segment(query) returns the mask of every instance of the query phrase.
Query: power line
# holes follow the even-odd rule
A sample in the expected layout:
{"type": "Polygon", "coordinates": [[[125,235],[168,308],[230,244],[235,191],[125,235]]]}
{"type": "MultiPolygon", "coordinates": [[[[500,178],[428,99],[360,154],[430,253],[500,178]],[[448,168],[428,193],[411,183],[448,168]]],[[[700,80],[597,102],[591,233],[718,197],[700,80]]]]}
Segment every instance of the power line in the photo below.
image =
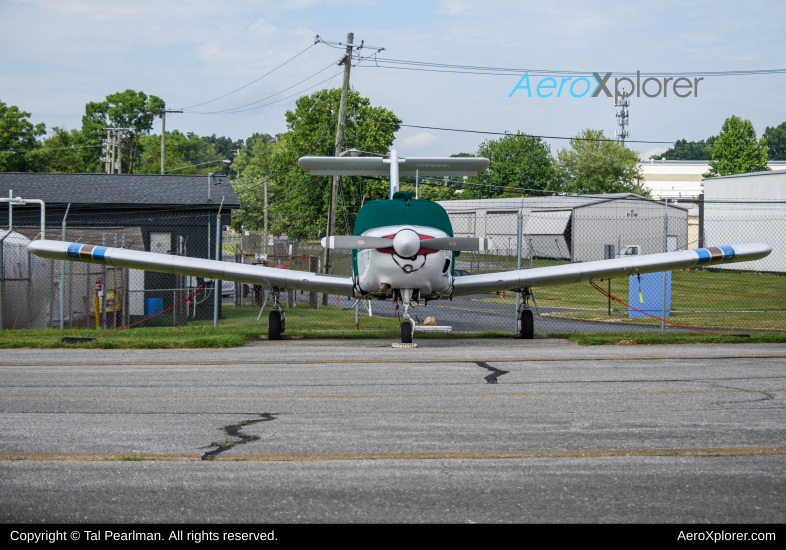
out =
{"type": "Polygon", "coordinates": [[[53,148],[46,147],[42,147],[31,149],[12,149],[0,150],[0,152],[20,152],[43,151],[68,150],[72,150],[90,148],[104,147],[103,143],[102,145],[84,146],[77,146],[53,148]]]}
{"type": "MultiPolygon", "coordinates": [[[[247,109],[245,108],[256,104],[276,96],[308,80],[330,68],[335,64],[332,63],[319,71],[300,81],[276,93],[256,101],[243,105],[213,112],[186,111],[190,114],[225,114],[245,111],[263,107],[266,105],[261,105],[247,109]]],[[[303,91],[310,89],[331,79],[327,79],[292,95],[297,95],[303,91]]],[[[288,98],[293,96],[289,96],[267,104],[268,105],[288,98]]]]}
{"type": "MultiPolygon", "coordinates": [[[[384,68],[437,72],[509,76],[519,76],[525,72],[535,75],[576,76],[587,76],[592,71],[571,71],[547,69],[508,68],[424,62],[408,60],[388,59],[375,57],[375,65],[367,65],[363,67],[384,68]]],[[[773,74],[786,74],[786,69],[760,69],[758,70],[715,71],[663,72],[613,72],[613,74],[621,76],[664,77],[704,77],[727,76],[749,76],[773,74]]]]}
{"type": "MultiPolygon", "coordinates": [[[[474,130],[458,129],[435,127],[390,123],[364,120],[359,122],[367,122],[376,124],[395,125],[406,127],[425,129],[432,129],[436,130],[469,133],[494,135],[531,137],[546,139],[556,139],[582,141],[616,142],[615,139],[584,138],[574,137],[534,135],[521,133],[515,134],[504,132],[478,131],[474,130]]],[[[632,140],[627,142],[630,143],[673,144],[675,141],[654,141],[632,140]]]]}
{"type": "Polygon", "coordinates": [[[190,108],[199,106],[207,104],[218,100],[228,96],[257,82],[263,78],[269,75],[290,62],[304,53],[316,44],[312,44],[294,56],[275,68],[252,81],[228,93],[205,102],[197,104],[191,105],[184,108],[190,108]]]}

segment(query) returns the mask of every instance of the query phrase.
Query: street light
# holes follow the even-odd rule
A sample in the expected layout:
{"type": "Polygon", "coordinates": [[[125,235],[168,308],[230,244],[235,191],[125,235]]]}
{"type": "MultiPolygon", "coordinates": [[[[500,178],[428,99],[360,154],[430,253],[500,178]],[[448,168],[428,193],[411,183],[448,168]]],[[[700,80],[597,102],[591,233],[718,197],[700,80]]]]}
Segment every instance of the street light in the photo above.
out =
{"type": "Polygon", "coordinates": [[[218,159],[216,160],[210,161],[208,162],[191,165],[181,167],[173,169],[167,170],[163,173],[169,172],[172,172],[178,170],[209,164],[216,162],[223,162],[227,164],[231,164],[233,162],[230,160],[226,159],[220,160],[222,159],[218,159]]]}

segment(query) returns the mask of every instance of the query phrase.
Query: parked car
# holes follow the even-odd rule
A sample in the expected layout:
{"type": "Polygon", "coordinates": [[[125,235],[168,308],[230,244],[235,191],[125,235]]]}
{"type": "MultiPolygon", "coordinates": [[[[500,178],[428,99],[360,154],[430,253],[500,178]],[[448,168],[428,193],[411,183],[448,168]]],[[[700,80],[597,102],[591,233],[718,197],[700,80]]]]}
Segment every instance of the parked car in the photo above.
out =
{"type": "MultiPolygon", "coordinates": [[[[222,297],[227,298],[233,298],[235,291],[235,282],[229,281],[222,281],[221,289],[222,297]]],[[[243,296],[245,297],[249,295],[250,291],[250,285],[244,283],[242,284],[243,290],[243,296]]]]}
{"type": "Polygon", "coordinates": [[[472,274],[469,271],[461,269],[455,269],[454,272],[454,277],[468,276],[472,274]]]}

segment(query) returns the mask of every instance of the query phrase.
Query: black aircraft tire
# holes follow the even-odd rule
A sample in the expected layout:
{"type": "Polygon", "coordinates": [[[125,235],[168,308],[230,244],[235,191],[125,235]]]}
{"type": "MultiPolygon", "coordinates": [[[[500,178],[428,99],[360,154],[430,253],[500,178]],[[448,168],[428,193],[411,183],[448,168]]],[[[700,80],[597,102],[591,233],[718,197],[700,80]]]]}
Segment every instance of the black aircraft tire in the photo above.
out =
{"type": "Polygon", "coordinates": [[[412,343],[413,336],[412,331],[413,333],[413,325],[410,321],[405,321],[401,323],[401,343],[412,343]]]}
{"type": "Polygon", "coordinates": [[[521,339],[534,339],[534,320],[532,311],[528,309],[524,309],[521,313],[521,339]]]}
{"type": "Polygon", "coordinates": [[[268,335],[268,340],[280,340],[281,338],[282,327],[281,326],[281,314],[279,311],[275,310],[269,314],[268,335]]]}

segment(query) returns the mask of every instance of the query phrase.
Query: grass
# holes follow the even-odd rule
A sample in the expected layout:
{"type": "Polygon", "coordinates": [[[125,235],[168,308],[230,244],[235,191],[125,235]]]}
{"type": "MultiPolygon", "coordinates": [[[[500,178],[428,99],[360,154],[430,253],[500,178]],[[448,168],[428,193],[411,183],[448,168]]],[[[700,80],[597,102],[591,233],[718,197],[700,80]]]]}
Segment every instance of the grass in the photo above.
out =
{"type": "MultiPolygon", "coordinates": [[[[786,278],[780,276],[737,273],[715,273],[704,271],[679,271],[672,274],[671,322],[700,327],[723,327],[756,330],[786,330],[786,278]]],[[[534,290],[535,297],[541,307],[576,309],[585,311],[549,313],[551,317],[630,323],[659,324],[660,320],[646,317],[628,319],[628,309],[612,300],[612,313],[608,315],[608,299],[586,283],[555,287],[541,287],[534,290]]],[[[628,278],[612,279],[611,294],[628,303],[628,278]]],[[[489,302],[515,304],[515,296],[503,298],[496,297],[483,300],[489,302]]],[[[638,300],[634,294],[631,304],[637,308],[638,300]]],[[[598,283],[604,290],[608,289],[608,282],[598,283]]]]}

